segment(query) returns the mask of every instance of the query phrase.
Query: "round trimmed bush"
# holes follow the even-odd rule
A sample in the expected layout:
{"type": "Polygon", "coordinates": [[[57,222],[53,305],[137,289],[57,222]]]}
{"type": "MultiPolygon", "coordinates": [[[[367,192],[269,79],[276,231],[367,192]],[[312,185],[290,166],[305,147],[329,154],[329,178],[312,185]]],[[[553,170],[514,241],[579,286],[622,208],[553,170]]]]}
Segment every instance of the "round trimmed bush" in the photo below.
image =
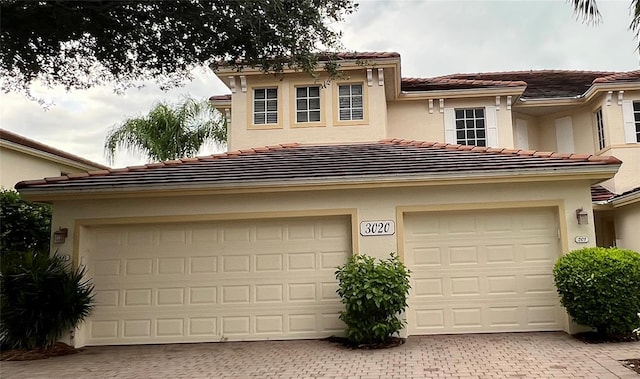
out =
{"type": "Polygon", "coordinates": [[[573,251],[558,259],[553,271],[555,282],[562,304],[567,310],[568,314],[578,323],[595,328],[600,335],[613,337],[630,335],[639,324],[638,314],[640,310],[640,254],[634,251],[615,248],[608,248],[592,247],[573,251]]]}

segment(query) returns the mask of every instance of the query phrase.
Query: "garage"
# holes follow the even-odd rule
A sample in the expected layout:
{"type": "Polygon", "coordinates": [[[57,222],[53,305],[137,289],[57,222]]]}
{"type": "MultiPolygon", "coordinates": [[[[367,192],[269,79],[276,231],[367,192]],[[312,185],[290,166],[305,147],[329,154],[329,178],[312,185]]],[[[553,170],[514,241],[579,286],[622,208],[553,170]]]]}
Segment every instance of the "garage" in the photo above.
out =
{"type": "Polygon", "coordinates": [[[412,271],[412,289],[409,300],[408,317],[408,333],[412,335],[480,332],[539,331],[561,330],[563,313],[553,283],[552,269],[561,252],[558,209],[552,207],[489,210],[404,213],[405,228],[404,245],[405,262],[412,271]]]}
{"type": "Polygon", "coordinates": [[[176,223],[97,226],[85,228],[86,242],[80,259],[86,266],[95,286],[97,307],[85,324],[85,344],[94,345],[282,339],[326,337],[344,329],[337,316],[342,306],[336,293],[335,268],[346,261],[352,250],[350,217],[327,217],[176,223]]]}

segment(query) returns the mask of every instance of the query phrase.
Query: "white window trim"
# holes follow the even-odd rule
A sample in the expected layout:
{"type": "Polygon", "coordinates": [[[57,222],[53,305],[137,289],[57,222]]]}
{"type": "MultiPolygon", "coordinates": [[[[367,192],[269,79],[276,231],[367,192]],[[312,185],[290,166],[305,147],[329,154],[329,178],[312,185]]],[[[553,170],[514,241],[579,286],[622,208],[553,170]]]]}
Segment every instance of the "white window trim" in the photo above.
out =
{"type": "Polygon", "coordinates": [[[594,113],[596,131],[595,135],[596,139],[596,146],[598,150],[602,150],[606,147],[606,143],[607,139],[606,140],[604,128],[603,112],[602,108],[598,108],[594,113]]]}
{"type": "MultiPolygon", "coordinates": [[[[496,106],[486,106],[484,107],[460,107],[456,109],[469,109],[484,108],[485,118],[485,138],[487,147],[499,147],[497,124],[496,106]]],[[[445,143],[458,144],[456,135],[455,122],[455,108],[444,108],[445,139],[445,143]]]]}
{"type": "Polygon", "coordinates": [[[322,96],[322,86],[317,85],[308,84],[310,85],[298,85],[294,86],[294,124],[318,124],[322,123],[323,118],[322,111],[323,113],[322,96]],[[317,97],[319,105],[318,109],[309,109],[310,98],[311,99],[317,98],[308,96],[309,88],[313,87],[318,88],[318,95],[317,97]],[[307,110],[298,110],[298,102],[299,98],[297,92],[297,90],[301,88],[306,88],[307,96],[303,98],[307,104],[307,110]],[[315,121],[309,121],[311,111],[319,111],[319,120],[315,121]],[[298,121],[298,112],[306,112],[307,116],[307,121],[298,121]]]}
{"type": "Polygon", "coordinates": [[[625,139],[625,143],[629,143],[634,144],[639,143],[638,138],[636,132],[636,127],[634,113],[633,105],[634,101],[630,100],[622,100],[622,110],[624,130],[625,139]]]}
{"type": "Polygon", "coordinates": [[[339,122],[361,122],[365,120],[365,104],[364,83],[338,83],[337,88],[337,102],[338,106],[336,110],[337,112],[337,118],[339,122]],[[350,119],[342,119],[340,113],[342,109],[340,106],[340,86],[349,86],[350,90],[350,96],[349,94],[350,103],[350,107],[348,108],[350,111],[350,119]],[[362,99],[362,104],[361,108],[354,108],[351,100],[353,96],[350,89],[354,86],[361,86],[361,95],[359,95],[362,99]],[[361,109],[362,113],[362,118],[353,118],[353,109],[361,109]]]}
{"type": "Polygon", "coordinates": [[[279,108],[280,104],[279,93],[278,87],[260,87],[256,88],[252,88],[252,113],[251,111],[252,123],[254,125],[278,125],[280,121],[279,108]],[[264,102],[265,110],[258,113],[255,108],[256,98],[256,91],[264,91],[265,95],[265,99],[260,99],[261,102],[264,102]],[[267,94],[270,89],[276,90],[276,98],[275,96],[276,106],[276,111],[269,111],[267,106],[267,102],[274,99],[269,99],[267,94]],[[256,114],[264,114],[265,118],[265,123],[256,123],[256,114]],[[268,115],[275,113],[276,118],[276,122],[268,122],[268,115]]]}

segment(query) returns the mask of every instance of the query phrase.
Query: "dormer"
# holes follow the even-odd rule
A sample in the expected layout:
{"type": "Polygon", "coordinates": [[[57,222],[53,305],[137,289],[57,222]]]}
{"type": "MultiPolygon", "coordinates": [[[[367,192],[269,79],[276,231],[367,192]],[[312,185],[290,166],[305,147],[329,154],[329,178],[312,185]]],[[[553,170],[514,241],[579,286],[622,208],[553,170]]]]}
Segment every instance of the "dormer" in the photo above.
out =
{"type": "Polygon", "coordinates": [[[231,96],[216,96],[211,98],[213,105],[225,114],[228,124],[228,149],[233,150],[293,141],[304,143],[330,143],[359,142],[379,140],[387,137],[387,100],[396,96],[400,91],[400,58],[398,53],[342,53],[337,55],[339,74],[331,78],[327,72],[318,72],[316,76],[306,73],[289,69],[277,74],[265,74],[262,70],[245,68],[241,70],[227,68],[217,69],[215,74],[230,88],[231,96]]]}

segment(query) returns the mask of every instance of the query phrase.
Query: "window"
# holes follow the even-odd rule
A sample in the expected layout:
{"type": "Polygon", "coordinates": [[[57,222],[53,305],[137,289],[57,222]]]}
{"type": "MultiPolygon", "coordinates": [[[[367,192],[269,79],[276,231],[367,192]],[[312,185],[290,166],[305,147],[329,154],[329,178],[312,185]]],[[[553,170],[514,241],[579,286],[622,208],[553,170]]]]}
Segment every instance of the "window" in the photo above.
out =
{"type": "Polygon", "coordinates": [[[636,142],[640,142],[640,102],[634,100],[633,105],[633,109],[635,128],[635,132],[636,142]]]}
{"type": "Polygon", "coordinates": [[[604,149],[605,145],[604,127],[603,122],[602,110],[600,107],[595,113],[596,131],[597,135],[598,147],[600,150],[604,149]]]}
{"type": "Polygon", "coordinates": [[[363,84],[344,84],[338,86],[339,121],[364,120],[363,95],[363,84]]]}
{"type": "Polygon", "coordinates": [[[320,86],[310,86],[308,87],[296,87],[296,122],[300,123],[313,122],[318,122],[321,120],[320,107],[320,86]]]}
{"type": "Polygon", "coordinates": [[[463,145],[486,146],[487,144],[486,138],[485,117],[484,108],[474,108],[472,109],[455,109],[455,123],[456,139],[457,143],[463,145]]]}
{"type": "Polygon", "coordinates": [[[259,89],[254,89],[253,114],[253,123],[257,125],[262,124],[278,124],[278,92],[277,88],[261,88],[259,89]]]}

